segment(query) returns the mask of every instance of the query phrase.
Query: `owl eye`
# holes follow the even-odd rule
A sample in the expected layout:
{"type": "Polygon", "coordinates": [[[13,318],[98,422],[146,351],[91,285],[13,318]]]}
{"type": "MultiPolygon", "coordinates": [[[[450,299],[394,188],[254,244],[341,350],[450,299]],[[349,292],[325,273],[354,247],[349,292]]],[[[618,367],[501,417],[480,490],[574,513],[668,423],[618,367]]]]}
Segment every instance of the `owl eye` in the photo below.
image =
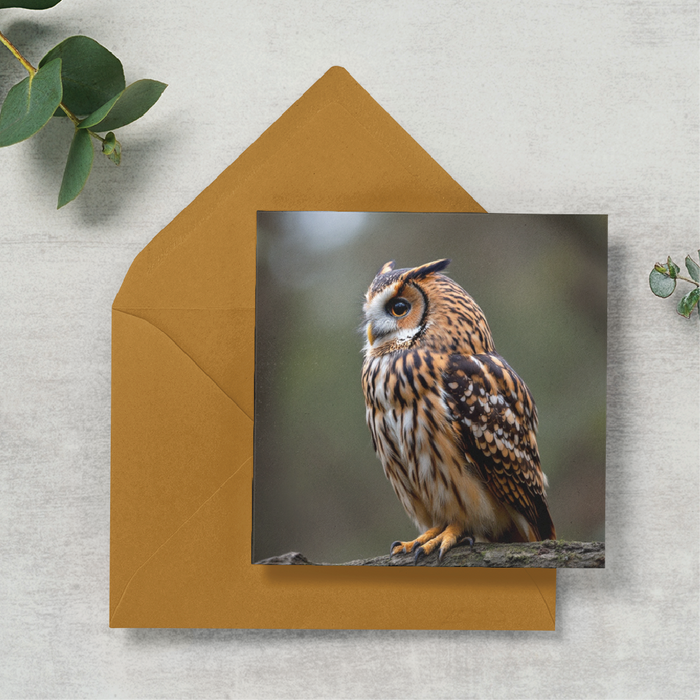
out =
{"type": "Polygon", "coordinates": [[[395,317],[403,317],[409,312],[411,308],[411,304],[406,300],[402,298],[395,298],[388,302],[386,309],[395,317]]]}

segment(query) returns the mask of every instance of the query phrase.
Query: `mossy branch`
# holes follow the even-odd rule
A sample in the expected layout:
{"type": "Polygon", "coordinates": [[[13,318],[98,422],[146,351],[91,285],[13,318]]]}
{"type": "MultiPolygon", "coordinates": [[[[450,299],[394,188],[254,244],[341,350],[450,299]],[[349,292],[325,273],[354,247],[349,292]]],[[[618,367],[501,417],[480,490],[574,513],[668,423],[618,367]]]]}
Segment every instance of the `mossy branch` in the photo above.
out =
{"type": "Polygon", "coordinates": [[[435,566],[458,567],[519,568],[605,568],[605,544],[601,542],[574,542],[559,540],[548,540],[543,542],[519,543],[477,543],[472,546],[463,545],[453,548],[439,564],[437,560],[437,552],[422,558],[416,563],[412,554],[387,555],[337,564],[314,563],[298,552],[293,552],[255,562],[256,564],[277,565],[370,566],[435,566]]]}

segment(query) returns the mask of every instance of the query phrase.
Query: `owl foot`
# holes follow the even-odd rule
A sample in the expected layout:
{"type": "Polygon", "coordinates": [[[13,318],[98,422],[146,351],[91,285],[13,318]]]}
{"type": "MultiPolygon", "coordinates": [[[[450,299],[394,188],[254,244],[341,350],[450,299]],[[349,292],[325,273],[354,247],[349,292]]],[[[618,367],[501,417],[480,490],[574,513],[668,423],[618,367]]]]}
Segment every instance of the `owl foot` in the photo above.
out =
{"type": "Polygon", "coordinates": [[[390,548],[390,557],[395,554],[404,553],[404,554],[413,552],[416,547],[419,547],[441,533],[444,529],[441,525],[430,529],[414,540],[406,542],[400,541],[393,542],[390,548]]]}
{"type": "Polygon", "coordinates": [[[473,540],[470,536],[465,538],[462,529],[457,525],[452,524],[443,529],[439,528],[438,533],[419,546],[415,551],[414,562],[417,563],[421,557],[430,555],[435,549],[439,547],[438,558],[438,563],[442,562],[447,552],[458,543],[459,539],[468,539],[473,546],[473,540]]]}
{"type": "Polygon", "coordinates": [[[409,542],[397,541],[391,544],[390,556],[401,553],[414,553],[414,563],[418,562],[422,557],[429,555],[439,547],[438,561],[442,562],[447,552],[458,543],[467,542],[472,546],[474,542],[472,537],[465,535],[462,529],[456,525],[448,525],[447,527],[439,526],[430,529],[414,540],[409,542]]]}

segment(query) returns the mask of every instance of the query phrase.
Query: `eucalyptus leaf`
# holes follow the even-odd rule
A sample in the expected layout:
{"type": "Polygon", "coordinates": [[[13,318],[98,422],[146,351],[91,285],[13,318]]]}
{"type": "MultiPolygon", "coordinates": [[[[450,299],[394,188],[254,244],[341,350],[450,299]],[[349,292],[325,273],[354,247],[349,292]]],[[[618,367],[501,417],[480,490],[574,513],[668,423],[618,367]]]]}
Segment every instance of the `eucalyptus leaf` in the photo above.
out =
{"type": "Polygon", "coordinates": [[[38,70],[33,76],[29,76],[10,89],[0,111],[0,147],[12,145],[28,138],[40,130],[50,119],[62,99],[61,72],[61,60],[57,59],[48,63],[38,70]]]}
{"type": "Polygon", "coordinates": [[[21,8],[35,10],[39,10],[51,8],[60,2],[62,0],[0,0],[0,9],[13,8],[21,8]]]}
{"type": "Polygon", "coordinates": [[[669,276],[673,279],[677,279],[676,278],[680,271],[680,267],[673,262],[669,255],[667,262],[667,267],[669,276]]]}
{"type": "Polygon", "coordinates": [[[107,49],[91,38],[83,36],[74,36],[65,40],[49,51],[39,63],[40,67],[56,58],[62,58],[63,103],[76,115],[89,115],[125,89],[125,83],[122,65],[118,58],[107,49]]]}
{"type": "Polygon", "coordinates": [[[142,79],[131,84],[121,93],[113,98],[81,122],[80,128],[89,128],[94,131],[104,131],[116,129],[126,125],[136,120],[145,114],[157,101],[167,85],[157,81],[146,79],[142,79]]]}
{"type": "Polygon", "coordinates": [[[88,179],[91,170],[94,157],[94,150],[90,135],[86,130],[76,129],[69,152],[58,198],[58,205],[59,209],[74,199],[79,195],[88,179]]]}
{"type": "Polygon", "coordinates": [[[700,288],[696,287],[681,298],[677,306],[677,312],[687,318],[689,318],[695,306],[697,305],[700,298],[700,288]]]}
{"type": "Polygon", "coordinates": [[[652,292],[659,297],[665,298],[671,295],[675,289],[676,285],[676,280],[671,278],[666,274],[661,273],[657,269],[653,269],[650,274],[649,279],[649,284],[652,292]]]}
{"type": "Polygon", "coordinates": [[[689,274],[692,279],[696,282],[700,283],[700,266],[688,255],[685,260],[685,264],[689,274]]]}
{"type": "Polygon", "coordinates": [[[78,126],[78,128],[91,128],[104,119],[120,98],[125,93],[122,91],[110,99],[110,100],[95,111],[83,119],[78,126]]]}

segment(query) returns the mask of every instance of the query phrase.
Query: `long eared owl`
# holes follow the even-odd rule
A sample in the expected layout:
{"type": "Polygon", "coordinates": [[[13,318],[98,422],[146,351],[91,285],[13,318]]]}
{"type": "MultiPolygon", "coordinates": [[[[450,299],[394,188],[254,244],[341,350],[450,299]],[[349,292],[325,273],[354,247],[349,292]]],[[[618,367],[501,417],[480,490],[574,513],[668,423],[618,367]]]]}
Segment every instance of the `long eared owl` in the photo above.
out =
{"type": "Polygon", "coordinates": [[[439,547],[439,561],[458,541],[516,542],[557,538],[545,494],[546,478],[541,469],[536,437],[537,411],[528,387],[494,348],[491,332],[482,310],[458,284],[440,272],[451,262],[445,259],[409,269],[394,269],[394,262],[385,263],[370,285],[364,306],[366,339],[362,377],[368,426],[385,474],[407,513],[423,533],[413,541],[392,543],[391,553],[414,552],[416,561],[439,547]]]}

